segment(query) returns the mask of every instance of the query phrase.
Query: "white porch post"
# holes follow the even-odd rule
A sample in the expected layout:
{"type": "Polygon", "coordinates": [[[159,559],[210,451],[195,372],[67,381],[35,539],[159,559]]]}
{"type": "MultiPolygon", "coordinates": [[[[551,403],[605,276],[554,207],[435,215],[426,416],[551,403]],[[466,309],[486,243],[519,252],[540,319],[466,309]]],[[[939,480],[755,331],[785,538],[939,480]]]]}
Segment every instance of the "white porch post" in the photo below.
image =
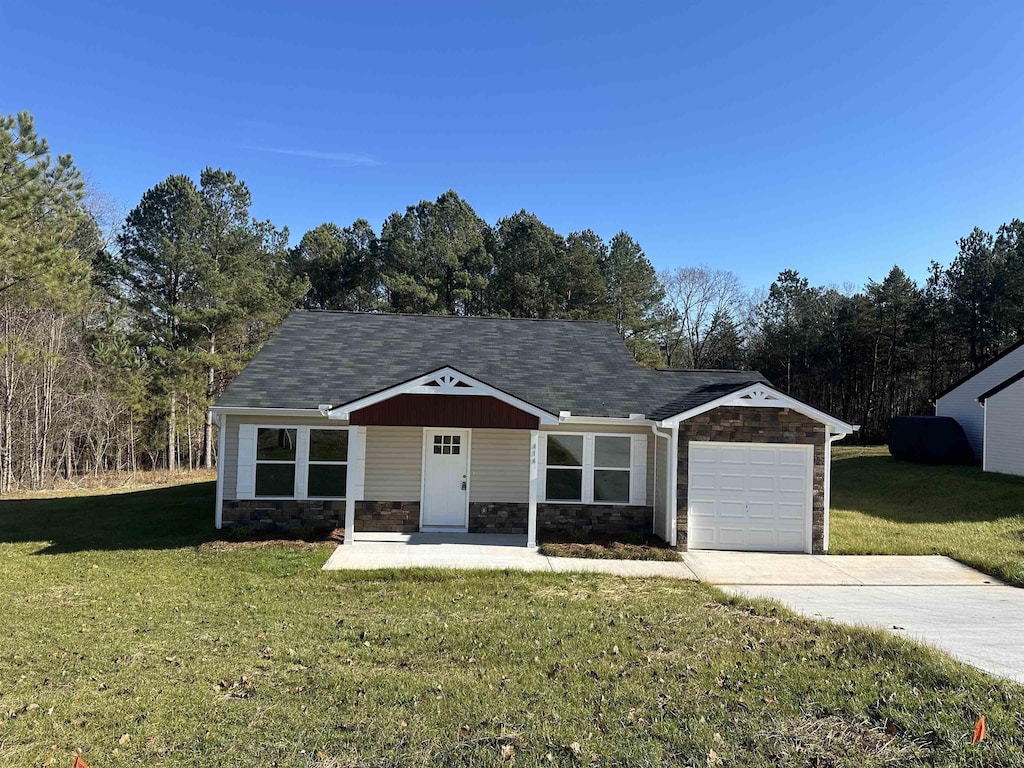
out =
{"type": "Polygon", "coordinates": [[[366,427],[349,426],[349,453],[347,469],[345,507],[344,545],[354,544],[355,506],[357,500],[361,500],[364,490],[366,441],[366,427]]]}
{"type": "Polygon", "coordinates": [[[539,465],[539,430],[530,430],[530,463],[528,509],[527,546],[532,548],[537,546],[537,512],[539,465]]]}
{"type": "Polygon", "coordinates": [[[225,455],[227,416],[215,413],[213,417],[218,427],[217,457],[216,455],[217,469],[215,515],[215,526],[218,530],[222,528],[223,514],[225,455]]]}

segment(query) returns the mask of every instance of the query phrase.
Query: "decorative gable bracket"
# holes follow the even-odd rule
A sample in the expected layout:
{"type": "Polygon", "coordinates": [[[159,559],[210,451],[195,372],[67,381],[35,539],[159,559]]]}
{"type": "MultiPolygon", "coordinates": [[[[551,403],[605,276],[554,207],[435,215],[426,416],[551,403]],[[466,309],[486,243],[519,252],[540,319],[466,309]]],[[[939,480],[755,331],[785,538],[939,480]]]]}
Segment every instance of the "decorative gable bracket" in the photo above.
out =
{"type": "Polygon", "coordinates": [[[445,367],[420,376],[365,397],[330,408],[327,412],[328,417],[332,419],[348,420],[351,413],[402,394],[487,396],[492,397],[538,418],[540,424],[554,425],[558,423],[558,416],[451,367],[445,367]]]}

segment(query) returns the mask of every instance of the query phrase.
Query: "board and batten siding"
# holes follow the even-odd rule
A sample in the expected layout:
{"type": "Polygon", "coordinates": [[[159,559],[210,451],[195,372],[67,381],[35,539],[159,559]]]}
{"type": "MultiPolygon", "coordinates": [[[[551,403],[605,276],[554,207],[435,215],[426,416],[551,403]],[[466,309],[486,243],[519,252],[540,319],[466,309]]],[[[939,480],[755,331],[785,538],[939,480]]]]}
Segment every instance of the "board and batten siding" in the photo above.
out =
{"type": "Polygon", "coordinates": [[[983,467],[985,471],[1017,475],[1024,475],[1024,380],[1020,380],[987,399],[985,407],[985,438],[983,467]]]}
{"type": "Polygon", "coordinates": [[[374,501],[420,501],[421,490],[423,429],[418,427],[367,426],[364,499],[374,501]]]}
{"type": "Polygon", "coordinates": [[[937,399],[935,409],[937,416],[952,417],[960,423],[977,458],[981,459],[984,441],[984,409],[976,399],[982,394],[997,386],[1024,369],[1024,346],[1019,346],[995,361],[944,395],[937,399]]]}

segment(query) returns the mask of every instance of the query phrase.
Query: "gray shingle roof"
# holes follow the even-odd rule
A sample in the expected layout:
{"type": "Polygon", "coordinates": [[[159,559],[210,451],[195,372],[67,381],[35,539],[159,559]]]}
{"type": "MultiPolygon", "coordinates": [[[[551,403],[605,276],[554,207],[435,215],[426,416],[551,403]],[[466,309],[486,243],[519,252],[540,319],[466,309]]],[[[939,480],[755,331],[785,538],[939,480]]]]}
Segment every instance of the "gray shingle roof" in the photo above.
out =
{"type": "Polygon", "coordinates": [[[759,373],[747,371],[675,371],[643,369],[635,362],[611,323],[590,321],[540,320],[360,313],[296,311],[292,313],[219,399],[217,406],[304,409],[327,403],[341,405],[448,365],[554,414],[566,410],[581,416],[626,416],[636,412],[663,419],[764,379],[759,373]]]}

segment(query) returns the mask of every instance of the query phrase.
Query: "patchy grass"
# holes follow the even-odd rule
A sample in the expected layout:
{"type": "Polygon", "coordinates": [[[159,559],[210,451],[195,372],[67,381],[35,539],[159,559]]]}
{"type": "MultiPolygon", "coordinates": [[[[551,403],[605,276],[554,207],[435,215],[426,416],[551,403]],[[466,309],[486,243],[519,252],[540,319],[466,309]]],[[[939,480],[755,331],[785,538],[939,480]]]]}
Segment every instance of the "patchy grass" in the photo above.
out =
{"type": "Polygon", "coordinates": [[[652,543],[639,544],[614,540],[596,542],[544,542],[539,547],[540,553],[546,556],[599,559],[617,559],[659,561],[680,561],[679,553],[664,544],[652,543]]]}
{"type": "Polygon", "coordinates": [[[772,603],[744,601],[697,583],[584,574],[418,571],[322,572],[329,546],[214,549],[203,544],[211,538],[212,485],[202,484],[99,497],[0,502],[0,765],[69,765],[76,749],[92,767],[115,768],[153,764],[199,766],[249,765],[301,767],[444,765],[531,765],[949,766],[1024,765],[1024,688],[999,681],[899,637],[802,620],[772,603]],[[990,737],[975,747],[967,743],[978,715],[987,715],[990,737]]]}
{"type": "Polygon", "coordinates": [[[978,467],[924,465],[893,460],[885,447],[838,447],[834,450],[830,551],[845,554],[938,554],[950,556],[1016,586],[1024,586],[1024,478],[982,472],[978,467]]]}

